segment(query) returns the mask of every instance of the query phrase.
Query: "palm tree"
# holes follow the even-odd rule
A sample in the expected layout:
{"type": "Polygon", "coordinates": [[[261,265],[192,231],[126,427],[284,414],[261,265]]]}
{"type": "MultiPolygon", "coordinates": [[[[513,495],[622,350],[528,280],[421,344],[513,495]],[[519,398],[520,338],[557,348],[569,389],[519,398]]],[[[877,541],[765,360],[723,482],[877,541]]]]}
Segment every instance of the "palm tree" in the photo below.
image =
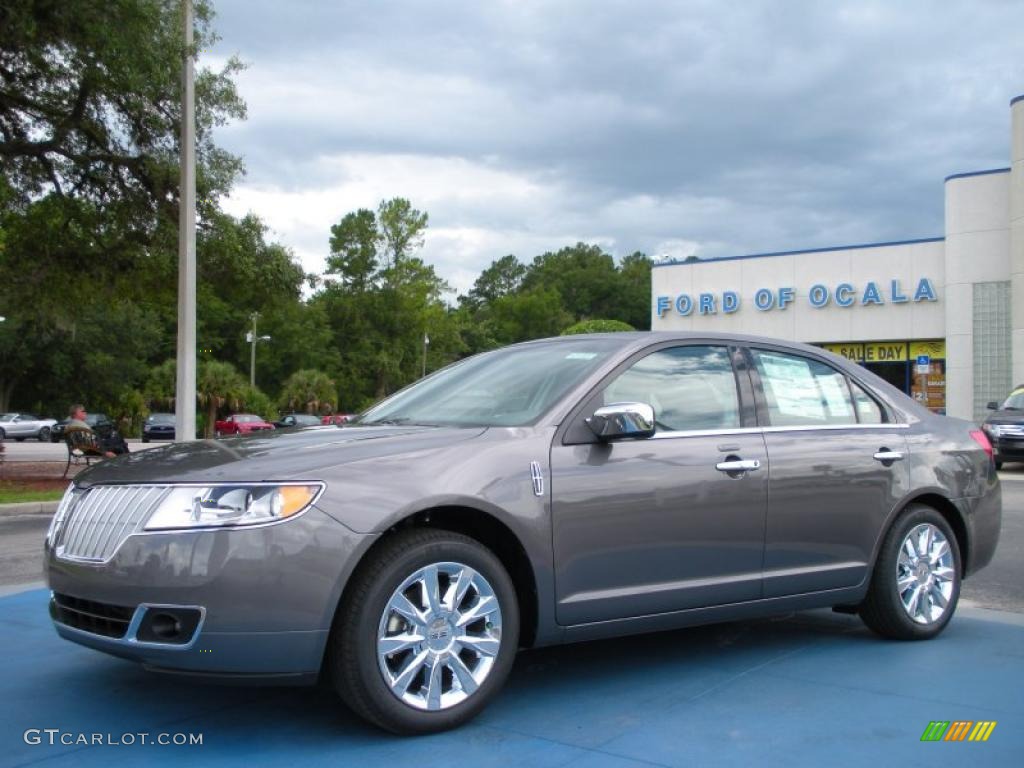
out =
{"type": "Polygon", "coordinates": [[[280,402],[287,408],[294,410],[302,410],[308,413],[315,413],[325,406],[333,410],[337,405],[337,391],[335,381],[319,370],[311,369],[305,369],[294,372],[286,381],[283,387],[280,402]]]}
{"type": "Polygon", "coordinates": [[[238,408],[244,394],[246,383],[243,378],[231,364],[217,361],[200,363],[196,384],[197,398],[201,406],[206,407],[206,420],[204,434],[207,439],[213,436],[218,409],[226,405],[232,409],[238,408]]]}

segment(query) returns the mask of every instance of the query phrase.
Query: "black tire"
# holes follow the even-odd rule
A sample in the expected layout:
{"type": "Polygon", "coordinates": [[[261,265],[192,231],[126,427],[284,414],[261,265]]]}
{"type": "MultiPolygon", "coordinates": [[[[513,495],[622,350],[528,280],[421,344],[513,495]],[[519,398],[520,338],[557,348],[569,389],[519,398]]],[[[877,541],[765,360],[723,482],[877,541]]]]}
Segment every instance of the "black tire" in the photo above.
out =
{"type": "Polygon", "coordinates": [[[6,438],[6,434],[4,430],[5,429],[0,428],[0,441],[4,440],[6,438]]]}
{"type": "Polygon", "coordinates": [[[995,461],[994,463],[997,470],[997,471],[1002,469],[1003,463],[1002,461],[995,461]]]}
{"type": "Polygon", "coordinates": [[[141,439],[142,444],[143,443],[147,443],[150,442],[150,438],[145,436],[144,435],[141,439]]]}
{"type": "Polygon", "coordinates": [[[38,437],[39,442],[50,442],[50,437],[51,431],[49,427],[42,427],[39,432],[38,437]]]}
{"type": "Polygon", "coordinates": [[[368,557],[353,576],[337,614],[328,649],[328,668],[337,693],[355,713],[377,726],[400,735],[422,734],[447,730],[460,726],[478,714],[501,689],[513,665],[519,639],[519,612],[514,586],[500,560],[489,550],[473,539],[453,532],[427,529],[412,529],[397,534],[368,557]],[[419,709],[401,700],[390,690],[378,665],[377,632],[389,600],[401,584],[420,569],[435,563],[455,563],[471,567],[485,579],[497,599],[501,616],[501,640],[492,667],[477,689],[462,701],[447,708],[434,711],[419,709]]]}
{"type": "Polygon", "coordinates": [[[903,640],[921,640],[933,638],[944,629],[954,614],[960,593],[962,564],[958,541],[946,519],[932,507],[919,504],[911,504],[899,514],[886,536],[874,568],[867,596],[859,611],[862,620],[874,632],[888,638],[903,640]],[[898,560],[903,543],[913,529],[924,524],[933,526],[946,538],[952,557],[952,590],[944,612],[936,620],[925,623],[915,622],[905,609],[897,586],[898,560]]]}

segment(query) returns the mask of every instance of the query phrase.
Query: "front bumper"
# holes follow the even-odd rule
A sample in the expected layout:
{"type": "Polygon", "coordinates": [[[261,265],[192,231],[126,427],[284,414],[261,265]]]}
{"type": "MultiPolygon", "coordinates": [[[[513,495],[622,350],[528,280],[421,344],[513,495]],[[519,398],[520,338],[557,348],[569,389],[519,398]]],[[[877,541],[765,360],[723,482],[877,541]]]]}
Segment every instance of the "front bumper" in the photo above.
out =
{"type": "Polygon", "coordinates": [[[313,678],[318,674],[338,599],[353,566],[376,536],[355,533],[314,507],[295,519],[249,529],[138,533],[128,536],[107,563],[91,563],[62,559],[48,547],[45,567],[49,586],[59,601],[75,606],[75,612],[62,615],[54,602],[50,603],[56,631],[65,639],[160,670],[213,676],[313,678]],[[173,642],[163,642],[145,629],[144,622],[164,609],[173,614],[178,608],[201,611],[201,620],[173,642]],[[117,617],[129,619],[111,630],[107,607],[118,608],[117,617]],[[91,615],[99,619],[69,621],[91,615]]]}

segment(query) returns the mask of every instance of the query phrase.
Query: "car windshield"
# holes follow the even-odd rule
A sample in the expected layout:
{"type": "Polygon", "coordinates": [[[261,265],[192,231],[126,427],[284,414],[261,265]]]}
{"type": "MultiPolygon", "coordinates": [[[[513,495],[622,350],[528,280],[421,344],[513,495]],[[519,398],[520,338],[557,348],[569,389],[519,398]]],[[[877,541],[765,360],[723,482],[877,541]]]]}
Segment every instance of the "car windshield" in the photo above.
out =
{"type": "Polygon", "coordinates": [[[233,416],[236,423],[244,423],[261,422],[262,420],[259,416],[248,414],[241,414],[233,416]]]}
{"type": "Polygon", "coordinates": [[[1024,386],[1012,392],[1002,405],[1002,410],[1024,410],[1024,386]]]}
{"type": "Polygon", "coordinates": [[[13,421],[17,414],[11,413],[6,413],[1,415],[0,416],[0,422],[8,422],[13,421]]]}
{"type": "Polygon", "coordinates": [[[617,339],[580,337],[579,340],[539,343],[517,346],[480,354],[445,368],[387,399],[365,413],[357,422],[364,424],[419,424],[465,426],[520,426],[532,423],[555,404],[565,393],[621,347],[622,341],[617,339]]]}

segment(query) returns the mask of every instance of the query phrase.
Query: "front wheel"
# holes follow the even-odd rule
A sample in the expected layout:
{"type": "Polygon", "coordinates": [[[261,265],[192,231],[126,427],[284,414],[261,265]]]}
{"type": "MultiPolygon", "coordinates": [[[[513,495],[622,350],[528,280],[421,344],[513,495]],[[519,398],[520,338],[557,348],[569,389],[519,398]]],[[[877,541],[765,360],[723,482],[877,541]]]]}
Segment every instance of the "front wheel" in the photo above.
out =
{"type": "Polygon", "coordinates": [[[461,725],[479,713],[502,686],[511,669],[518,644],[519,612],[514,587],[503,565],[491,551],[469,537],[446,531],[418,529],[399,533],[371,556],[355,575],[337,615],[329,649],[329,661],[334,684],[340,696],[360,717],[397,734],[420,734],[450,729],[461,725]]]}
{"type": "Polygon", "coordinates": [[[956,538],[946,519],[931,507],[913,503],[903,511],[893,525],[884,542],[875,566],[867,597],[860,609],[860,615],[869,628],[881,635],[895,639],[910,640],[928,639],[940,633],[951,619],[958,601],[961,582],[961,556],[956,538]]]}

